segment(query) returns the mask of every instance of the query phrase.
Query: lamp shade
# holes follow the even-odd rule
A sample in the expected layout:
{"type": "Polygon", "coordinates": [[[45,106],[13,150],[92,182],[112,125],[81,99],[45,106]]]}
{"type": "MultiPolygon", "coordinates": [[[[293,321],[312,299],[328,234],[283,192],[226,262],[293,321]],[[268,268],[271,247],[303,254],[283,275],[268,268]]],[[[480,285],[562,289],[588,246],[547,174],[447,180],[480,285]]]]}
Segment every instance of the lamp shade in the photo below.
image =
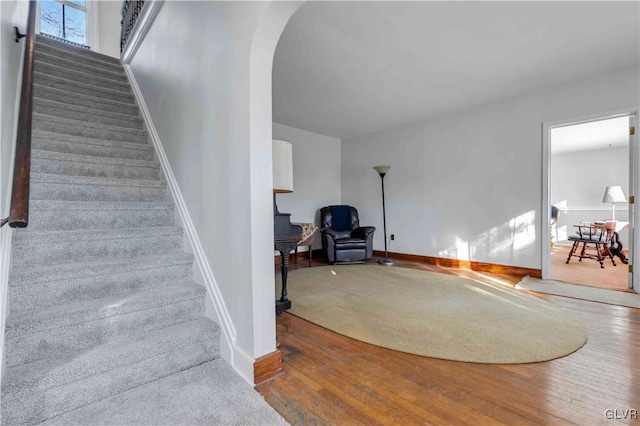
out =
{"type": "Polygon", "coordinates": [[[627,200],[624,194],[621,186],[606,186],[604,196],[602,202],[605,203],[615,203],[626,202],[627,200]]]}
{"type": "Polygon", "coordinates": [[[375,166],[373,167],[378,173],[382,175],[387,173],[386,172],[390,169],[391,166],[387,165],[378,165],[380,166],[375,166]]]}
{"type": "Polygon", "coordinates": [[[292,145],[288,142],[280,140],[272,140],[272,151],[273,173],[273,189],[274,193],[284,193],[293,192],[293,177],[292,154],[292,145]]]}

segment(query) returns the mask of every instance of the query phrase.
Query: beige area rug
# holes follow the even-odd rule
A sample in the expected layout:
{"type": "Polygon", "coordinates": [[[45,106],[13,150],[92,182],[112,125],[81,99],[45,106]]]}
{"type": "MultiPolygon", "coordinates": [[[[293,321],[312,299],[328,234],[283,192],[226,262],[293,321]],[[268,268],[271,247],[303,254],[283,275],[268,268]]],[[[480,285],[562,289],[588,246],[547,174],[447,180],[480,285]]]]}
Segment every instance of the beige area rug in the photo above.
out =
{"type": "Polygon", "coordinates": [[[353,265],[340,265],[297,269],[289,273],[288,288],[292,306],[288,312],[323,327],[357,340],[400,351],[437,358],[478,363],[525,363],[549,360],[567,355],[582,347],[587,342],[587,333],[581,323],[558,306],[522,292],[502,286],[482,283],[462,277],[396,267],[353,265]]]}
{"type": "Polygon", "coordinates": [[[640,308],[640,294],[613,290],[596,288],[587,286],[570,284],[551,280],[543,280],[526,276],[515,286],[518,288],[543,293],[597,302],[634,308],[640,308]]]}

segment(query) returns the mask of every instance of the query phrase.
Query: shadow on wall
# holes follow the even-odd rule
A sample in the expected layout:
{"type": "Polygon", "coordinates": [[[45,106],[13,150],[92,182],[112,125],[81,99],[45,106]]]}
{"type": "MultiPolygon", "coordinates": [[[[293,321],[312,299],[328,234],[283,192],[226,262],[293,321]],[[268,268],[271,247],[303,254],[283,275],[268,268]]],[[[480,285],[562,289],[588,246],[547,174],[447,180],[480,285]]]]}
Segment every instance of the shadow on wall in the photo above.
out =
{"type": "Polygon", "coordinates": [[[531,210],[477,235],[473,238],[467,241],[456,236],[455,239],[455,246],[449,248],[438,253],[440,257],[451,258],[459,260],[471,260],[486,259],[514,255],[517,251],[522,250],[533,245],[536,240],[535,219],[536,221],[535,211],[531,210]]]}

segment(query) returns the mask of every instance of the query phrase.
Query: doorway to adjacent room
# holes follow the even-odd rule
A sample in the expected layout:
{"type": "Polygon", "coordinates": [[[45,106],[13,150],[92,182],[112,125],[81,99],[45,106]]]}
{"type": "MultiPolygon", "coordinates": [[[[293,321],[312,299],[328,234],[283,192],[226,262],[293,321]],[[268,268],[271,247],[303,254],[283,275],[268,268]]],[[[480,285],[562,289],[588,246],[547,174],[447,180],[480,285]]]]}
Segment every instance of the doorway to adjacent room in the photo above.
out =
{"type": "Polygon", "coordinates": [[[632,287],[632,275],[629,268],[634,237],[632,205],[629,201],[629,194],[634,194],[634,175],[637,165],[632,160],[635,149],[630,130],[633,126],[634,115],[626,113],[581,121],[549,125],[547,134],[548,140],[548,190],[547,203],[549,211],[549,245],[543,249],[544,263],[543,276],[557,281],[618,290],[626,290],[632,287]]]}

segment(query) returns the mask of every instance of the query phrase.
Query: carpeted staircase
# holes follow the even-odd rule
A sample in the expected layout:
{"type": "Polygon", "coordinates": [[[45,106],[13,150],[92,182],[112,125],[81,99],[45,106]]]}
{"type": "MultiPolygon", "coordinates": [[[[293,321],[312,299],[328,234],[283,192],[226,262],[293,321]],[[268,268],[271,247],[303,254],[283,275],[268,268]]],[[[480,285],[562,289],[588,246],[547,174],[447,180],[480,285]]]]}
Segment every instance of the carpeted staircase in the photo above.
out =
{"type": "Polygon", "coordinates": [[[225,401],[217,403],[211,395],[220,394],[237,401],[252,400],[254,392],[219,356],[219,327],[204,316],[205,289],[192,281],[192,255],[183,252],[183,231],[174,225],[174,208],[122,66],[115,59],[39,36],[36,41],[29,227],[14,231],[9,292],[10,313],[6,330],[6,372],[2,381],[2,425],[43,423],[80,424],[250,422],[255,410],[233,415],[218,411],[225,401]],[[194,418],[182,417],[181,408],[171,403],[189,396],[210,395],[194,418]],[[154,398],[148,392],[165,392],[154,398]]]}

